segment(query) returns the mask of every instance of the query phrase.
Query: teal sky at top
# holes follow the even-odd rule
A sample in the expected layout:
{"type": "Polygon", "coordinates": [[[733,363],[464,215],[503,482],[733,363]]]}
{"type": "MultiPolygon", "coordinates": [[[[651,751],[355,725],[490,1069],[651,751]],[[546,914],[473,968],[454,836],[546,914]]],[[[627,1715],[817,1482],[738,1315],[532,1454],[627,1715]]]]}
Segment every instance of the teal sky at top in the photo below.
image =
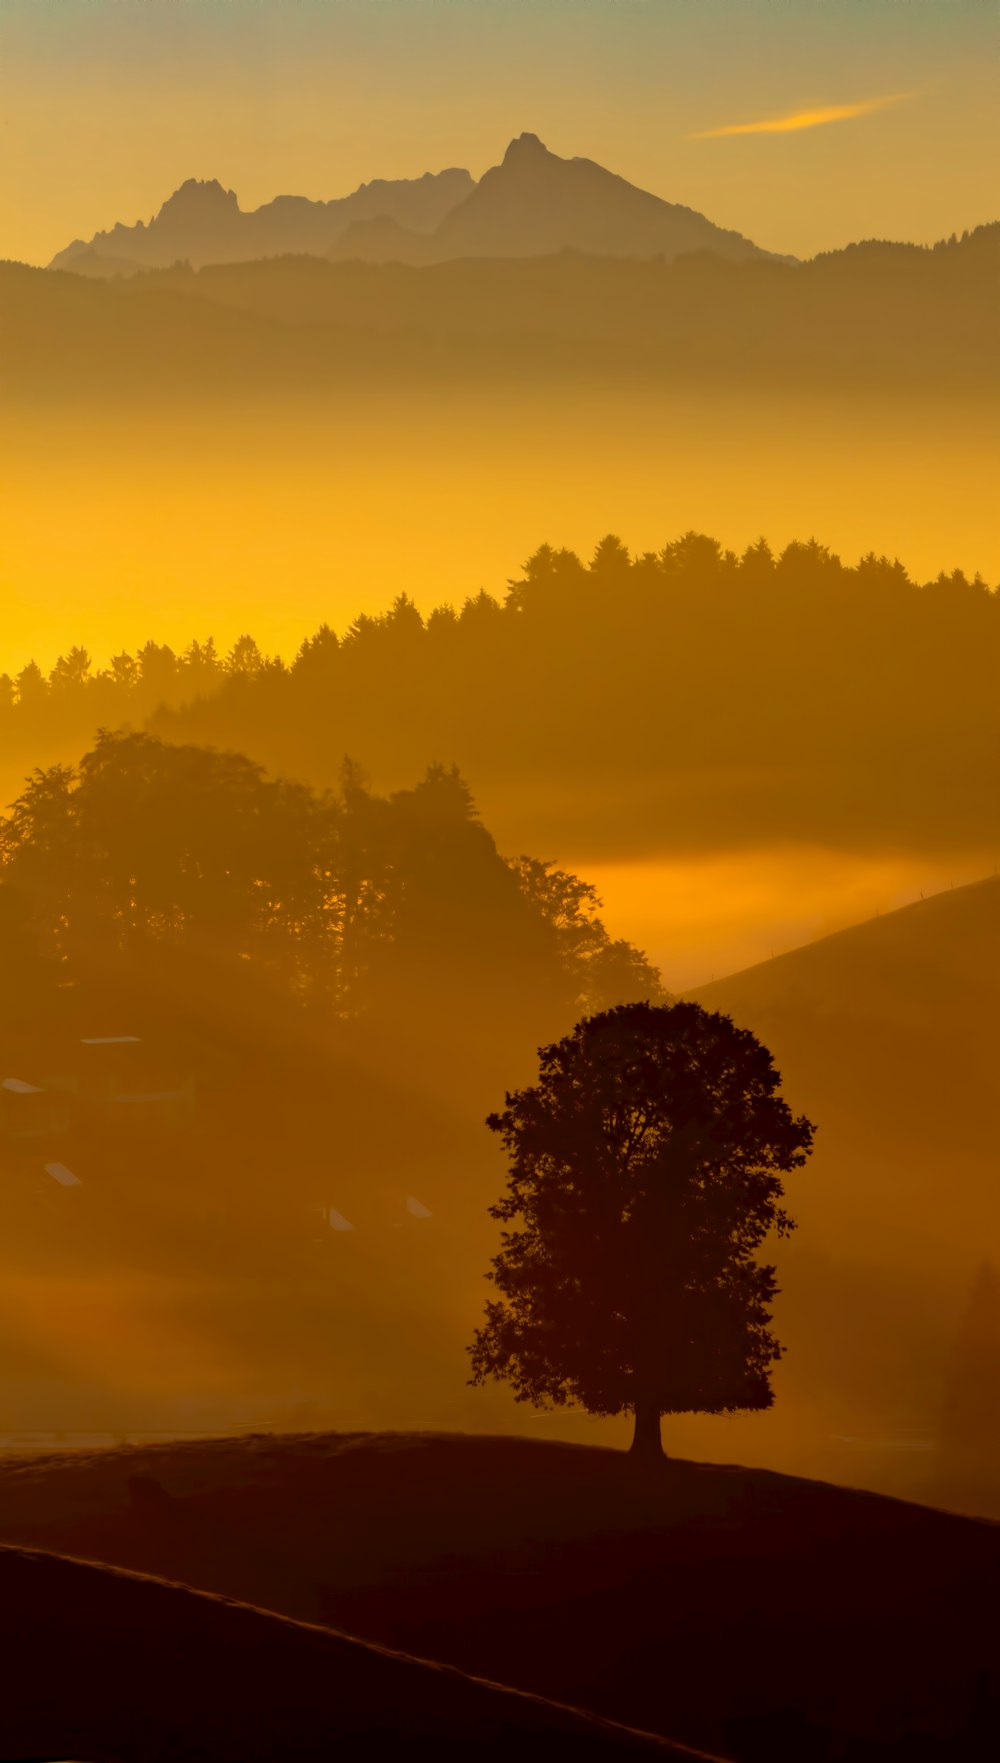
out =
{"type": "Polygon", "coordinates": [[[998,216],[1000,0],[0,0],[0,255],[44,261],[72,237],[151,214],[185,176],[218,177],[250,208],[282,191],[332,197],[376,176],[409,176],[459,163],[477,175],[499,159],[510,136],[530,128],[558,153],[592,157],[667,198],[688,204],[776,249],[803,254],[869,235],[931,239],[998,216]],[[713,128],[901,95],[900,101],[858,117],[786,133],[691,139],[713,128]]]}

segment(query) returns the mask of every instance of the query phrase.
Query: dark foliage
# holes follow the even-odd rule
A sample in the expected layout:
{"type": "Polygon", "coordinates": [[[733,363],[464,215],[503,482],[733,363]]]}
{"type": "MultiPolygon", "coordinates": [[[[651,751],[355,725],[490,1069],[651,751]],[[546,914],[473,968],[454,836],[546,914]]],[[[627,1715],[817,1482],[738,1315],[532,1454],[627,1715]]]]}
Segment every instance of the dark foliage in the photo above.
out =
{"type": "Polygon", "coordinates": [[[511,1160],[507,1193],[490,1213],[508,1226],[490,1276],[502,1296],[489,1304],[471,1350],[474,1383],[495,1375],[512,1383],[516,1398],[541,1406],[574,1402],[599,1415],[633,1410],[638,1430],[663,1413],[760,1409],[771,1404],[769,1367],[782,1351],[768,1327],[776,1272],[755,1257],[770,1228],[784,1235],[793,1225],[783,1205],[782,1174],[803,1165],[812,1145],[812,1124],[794,1116],[778,1093],[780,1080],[767,1049],[728,1018],[686,1002],[670,1005],[626,1004],[580,1022],[570,1036],[542,1050],[538,1084],[507,1096],[505,1110],[488,1118],[511,1160]]]}
{"type": "MultiPolygon", "coordinates": [[[[434,1221],[421,1237],[457,1281],[465,1264],[446,1244],[450,1230],[477,1229],[489,1193],[479,1168],[477,1124],[500,1070],[520,1067],[541,1035],[561,1032],[579,1013],[628,996],[664,997],[657,973],[638,951],[607,936],[593,888],[543,862],[502,858],[457,772],[433,766],[415,787],[379,797],[346,765],[339,790],[323,795],[267,775],[243,756],[163,743],[146,734],[105,734],[79,764],[37,771],[0,826],[0,1074],[22,1088],[0,1088],[0,1151],[10,1252],[25,1266],[63,1252],[72,1266],[117,1264],[237,1275],[259,1264],[271,1279],[303,1277],[297,1263],[322,1227],[331,1254],[330,1207],[345,1215],[356,1232],[340,1246],[374,1254],[376,1241],[404,1245],[389,1224],[414,1225],[405,1203],[414,1192],[434,1221]],[[67,1165],[80,1182],[69,1205],[44,1165],[67,1165]]],[[[428,1279],[413,1252],[391,1291],[428,1279]]]]}
{"type": "Polygon", "coordinates": [[[434,754],[459,763],[491,810],[517,797],[519,825],[559,825],[566,836],[633,848],[637,839],[700,846],[781,837],[820,842],[983,842],[997,831],[995,775],[1000,751],[1000,595],[958,570],[918,586],[897,560],[869,555],[851,568],[818,542],[793,543],[776,557],[763,539],[738,557],[707,536],[689,532],[662,550],[633,558],[613,536],[599,544],[588,568],[573,552],[541,546],[500,603],[485,593],[423,617],[405,592],[382,616],[360,615],[339,638],[327,625],[304,643],[291,665],[264,656],[248,636],[221,659],[210,642],[191,644],[182,657],[153,643],[95,673],[84,649],[71,649],[47,679],[31,664],[14,680],[0,678],[0,732],[7,755],[74,755],[96,726],[146,725],[164,738],[236,748],[276,771],[326,788],[337,779],[345,751],[359,755],[384,787],[400,787],[434,754]]]}

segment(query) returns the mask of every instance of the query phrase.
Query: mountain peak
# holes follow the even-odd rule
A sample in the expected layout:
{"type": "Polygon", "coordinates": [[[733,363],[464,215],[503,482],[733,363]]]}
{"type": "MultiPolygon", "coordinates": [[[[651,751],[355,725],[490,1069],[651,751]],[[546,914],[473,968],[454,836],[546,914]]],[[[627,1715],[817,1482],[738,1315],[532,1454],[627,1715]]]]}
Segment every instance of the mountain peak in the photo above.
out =
{"type": "Polygon", "coordinates": [[[674,259],[685,254],[708,251],[734,260],[761,255],[751,241],[713,225],[706,217],[680,205],[670,203],[634,185],[595,162],[582,157],[563,158],[549,150],[535,133],[525,132],[510,141],[501,163],[488,169],[468,196],[444,218],[433,237],[438,256],[464,257],[475,256],[504,257],[547,256],[570,250],[594,256],[674,259]]]}
{"type": "Polygon", "coordinates": [[[534,156],[552,157],[548,154],[548,150],[536,134],[524,131],[521,135],[511,140],[504,155],[503,164],[507,165],[513,160],[521,160],[534,156]]]}
{"type": "Polygon", "coordinates": [[[235,214],[239,212],[238,199],[234,191],[225,189],[217,179],[201,180],[189,178],[165,201],[160,211],[161,216],[178,212],[223,213],[235,214]]]}

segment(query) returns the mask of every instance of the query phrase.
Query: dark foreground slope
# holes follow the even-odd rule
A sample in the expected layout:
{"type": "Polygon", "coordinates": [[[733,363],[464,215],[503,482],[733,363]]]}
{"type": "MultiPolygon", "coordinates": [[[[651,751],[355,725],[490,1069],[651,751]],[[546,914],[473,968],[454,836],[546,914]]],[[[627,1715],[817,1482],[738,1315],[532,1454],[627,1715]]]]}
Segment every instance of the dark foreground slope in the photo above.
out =
{"type": "Polygon", "coordinates": [[[420,1434],[268,1436],[7,1462],[0,1474],[0,1533],[7,1542],[38,1545],[168,1576],[427,1657],[743,1760],[928,1759],[986,1756],[1000,1716],[1000,1628],[994,1591],[1000,1569],[1000,1528],[909,1504],[756,1471],[675,1461],[644,1479],[624,1453],[523,1439],[420,1434]]]}
{"type": "Polygon", "coordinates": [[[666,1742],[435,1665],[173,1584],[42,1553],[4,1549],[0,1551],[0,1619],[6,1686],[0,1716],[0,1748],[4,1757],[73,1755],[125,1763],[159,1763],[159,1759],[214,1760],[380,1759],[402,1750],[410,1757],[589,1759],[647,1752],[675,1758],[686,1754],[666,1742]]]}

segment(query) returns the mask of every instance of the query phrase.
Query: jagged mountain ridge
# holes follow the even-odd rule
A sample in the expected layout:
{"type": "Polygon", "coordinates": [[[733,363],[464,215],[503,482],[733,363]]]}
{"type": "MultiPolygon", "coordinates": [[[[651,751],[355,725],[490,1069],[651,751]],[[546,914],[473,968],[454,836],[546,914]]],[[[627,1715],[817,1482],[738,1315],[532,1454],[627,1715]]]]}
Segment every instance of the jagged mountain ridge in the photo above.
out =
{"type": "Polygon", "coordinates": [[[197,267],[220,261],[248,261],[291,253],[322,256],[340,234],[356,223],[384,217],[413,231],[431,230],[474,186],[467,170],[451,168],[410,180],[372,180],[345,197],[325,201],[284,194],[252,211],[241,210],[236,194],[215,180],[187,179],[147,224],[139,220],[133,227],[119,223],[88,241],[76,239],[53,259],[50,268],[76,267],[76,259],[88,258],[88,273],[94,273],[94,257],[115,259],[137,268],[167,267],[180,260],[197,267]]]}
{"type": "Polygon", "coordinates": [[[467,171],[452,169],[411,181],[365,183],[349,197],[325,203],[284,195],[254,211],[241,211],[236,194],[216,181],[187,180],[148,224],[118,225],[89,241],[77,240],[54,258],[50,268],[80,268],[99,274],[102,258],[115,259],[114,273],[122,273],[122,262],[149,269],[187,260],[193,267],[294,253],[373,262],[430,263],[469,257],[532,258],[570,250],[597,256],[670,259],[703,250],[734,260],[772,256],[738,233],[720,228],[694,210],[661,199],[585,158],[562,159],[527,132],[511,142],[501,163],[487,171],[477,185],[467,171]]]}

